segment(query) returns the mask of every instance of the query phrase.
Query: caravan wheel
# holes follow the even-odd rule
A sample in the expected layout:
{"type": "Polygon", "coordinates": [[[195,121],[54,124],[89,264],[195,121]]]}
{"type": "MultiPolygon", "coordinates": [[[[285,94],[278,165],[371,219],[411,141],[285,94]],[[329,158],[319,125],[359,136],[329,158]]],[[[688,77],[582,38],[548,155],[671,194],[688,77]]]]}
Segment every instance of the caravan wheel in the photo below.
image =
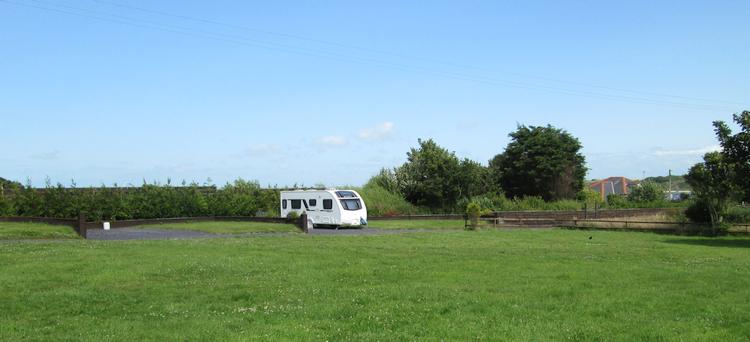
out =
{"type": "Polygon", "coordinates": [[[308,219],[307,223],[308,229],[314,229],[314,224],[312,219],[308,219]]]}

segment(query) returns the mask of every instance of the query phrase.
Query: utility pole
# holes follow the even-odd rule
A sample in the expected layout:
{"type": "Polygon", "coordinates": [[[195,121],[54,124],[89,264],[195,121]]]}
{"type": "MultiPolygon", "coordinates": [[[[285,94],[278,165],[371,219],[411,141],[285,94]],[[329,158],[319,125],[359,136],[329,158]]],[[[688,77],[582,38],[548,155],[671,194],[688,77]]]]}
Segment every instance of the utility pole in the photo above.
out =
{"type": "Polygon", "coordinates": [[[669,201],[671,201],[673,200],[672,191],[672,178],[671,169],[669,169],[668,172],[669,196],[669,201]]]}

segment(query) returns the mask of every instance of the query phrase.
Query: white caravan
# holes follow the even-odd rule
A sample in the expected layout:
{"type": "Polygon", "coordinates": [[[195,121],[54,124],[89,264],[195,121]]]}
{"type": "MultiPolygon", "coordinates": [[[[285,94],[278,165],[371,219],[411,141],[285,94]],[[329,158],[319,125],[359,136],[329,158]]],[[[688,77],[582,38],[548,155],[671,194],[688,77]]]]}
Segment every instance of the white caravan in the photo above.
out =
{"type": "Polygon", "coordinates": [[[294,212],[300,215],[304,212],[308,213],[308,227],[327,226],[358,226],[367,225],[367,213],[365,203],[361,197],[356,191],[350,190],[296,190],[292,191],[280,191],[280,209],[281,217],[287,217],[289,213],[294,212]]]}

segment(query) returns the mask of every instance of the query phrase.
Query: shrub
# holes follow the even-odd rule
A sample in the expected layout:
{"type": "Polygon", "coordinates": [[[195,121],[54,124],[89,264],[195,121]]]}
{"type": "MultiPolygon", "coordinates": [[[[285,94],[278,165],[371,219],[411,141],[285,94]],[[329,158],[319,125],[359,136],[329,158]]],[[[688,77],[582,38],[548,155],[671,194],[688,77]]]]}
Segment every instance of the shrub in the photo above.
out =
{"type": "Polygon", "coordinates": [[[467,206],[466,210],[466,214],[470,220],[470,224],[467,228],[471,230],[475,230],[477,228],[478,224],[479,217],[481,216],[482,210],[481,206],[477,202],[471,201],[467,206]]]}
{"type": "Polygon", "coordinates": [[[294,223],[295,222],[298,220],[300,215],[295,211],[292,211],[288,213],[286,217],[287,221],[294,223]]]}
{"type": "Polygon", "coordinates": [[[468,205],[473,202],[477,203],[481,208],[493,211],[519,211],[542,210],[580,210],[582,207],[582,203],[574,200],[563,200],[546,202],[540,197],[536,196],[517,198],[510,200],[501,194],[485,194],[487,195],[476,196],[470,199],[464,199],[460,201],[458,207],[460,212],[466,212],[468,205]]]}
{"type": "Polygon", "coordinates": [[[0,216],[14,216],[15,212],[14,207],[13,209],[12,203],[3,196],[1,197],[0,198],[0,216]]]}
{"type": "Polygon", "coordinates": [[[355,188],[365,201],[369,215],[376,216],[391,216],[413,214],[417,213],[417,208],[406,200],[404,197],[397,193],[390,191],[374,182],[370,182],[362,188],[355,188]]]}
{"type": "Polygon", "coordinates": [[[367,183],[364,187],[377,186],[382,188],[391,193],[395,194],[399,194],[400,192],[397,179],[394,171],[390,169],[382,168],[377,175],[373,176],[367,183]]]}
{"type": "Polygon", "coordinates": [[[628,199],[626,196],[619,194],[611,194],[607,196],[607,206],[611,208],[626,208],[630,207],[629,202],[628,204],[628,199]]]}
{"type": "Polygon", "coordinates": [[[5,190],[3,198],[0,202],[0,215],[40,216],[66,218],[76,218],[79,212],[86,212],[88,220],[107,220],[140,219],[171,217],[222,216],[253,216],[260,214],[278,216],[279,191],[275,189],[261,189],[257,182],[239,179],[220,189],[210,186],[200,186],[195,183],[187,185],[184,181],[182,186],[173,186],[169,180],[166,185],[145,183],[139,187],[104,187],[76,188],[74,182],[70,188],[47,181],[43,189],[34,189],[29,182],[26,187],[16,187],[11,190],[5,190]]]}
{"type": "Polygon", "coordinates": [[[689,205],[685,211],[685,215],[691,222],[698,223],[709,223],[711,222],[709,210],[707,204],[702,200],[695,200],[689,205]]]}
{"type": "Polygon", "coordinates": [[[470,203],[475,203],[480,206],[483,210],[496,211],[500,211],[504,208],[508,208],[510,201],[506,197],[501,194],[484,194],[486,195],[475,196],[471,198],[464,198],[459,201],[457,205],[458,209],[457,211],[462,213],[466,213],[470,203]]]}
{"type": "Polygon", "coordinates": [[[750,223],[750,208],[745,207],[733,206],[735,207],[730,207],[724,217],[726,222],[733,223],[750,223]]]}
{"type": "Polygon", "coordinates": [[[665,197],[664,191],[658,184],[651,182],[645,182],[638,186],[633,188],[628,196],[628,200],[633,202],[640,203],[653,202],[660,201],[664,201],[665,197]]]}

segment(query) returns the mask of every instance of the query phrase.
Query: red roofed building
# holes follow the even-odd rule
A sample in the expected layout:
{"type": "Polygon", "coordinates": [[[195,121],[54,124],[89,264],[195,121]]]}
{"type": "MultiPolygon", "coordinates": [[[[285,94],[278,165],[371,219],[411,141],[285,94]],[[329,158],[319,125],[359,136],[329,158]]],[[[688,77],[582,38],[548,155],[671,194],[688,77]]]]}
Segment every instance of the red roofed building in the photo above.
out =
{"type": "Polygon", "coordinates": [[[630,188],[639,184],[639,182],[631,180],[625,177],[611,177],[596,181],[590,184],[589,187],[593,190],[599,193],[603,201],[611,194],[626,195],[630,193],[630,188]]]}

